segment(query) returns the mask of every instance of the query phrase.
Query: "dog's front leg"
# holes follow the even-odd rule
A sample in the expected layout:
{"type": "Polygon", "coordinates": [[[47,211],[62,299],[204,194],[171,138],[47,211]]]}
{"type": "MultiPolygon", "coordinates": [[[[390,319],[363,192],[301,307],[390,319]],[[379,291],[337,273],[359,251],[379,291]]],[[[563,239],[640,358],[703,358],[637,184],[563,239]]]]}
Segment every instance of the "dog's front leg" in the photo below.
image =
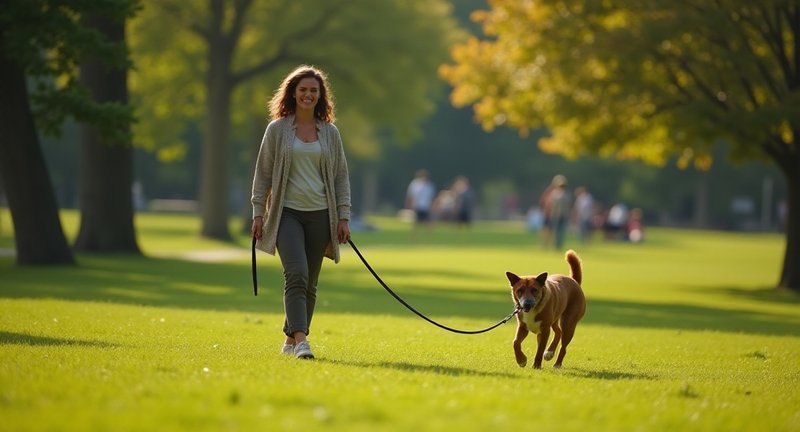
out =
{"type": "Polygon", "coordinates": [[[534,361],[533,368],[540,369],[542,364],[543,356],[547,342],[549,338],[550,332],[549,326],[542,325],[540,333],[537,334],[537,349],[534,361]]]}
{"type": "Polygon", "coordinates": [[[520,367],[525,367],[527,363],[527,356],[523,353],[521,345],[522,343],[529,333],[527,327],[522,323],[518,323],[516,336],[513,342],[513,347],[516,359],[516,361],[520,367]]]}

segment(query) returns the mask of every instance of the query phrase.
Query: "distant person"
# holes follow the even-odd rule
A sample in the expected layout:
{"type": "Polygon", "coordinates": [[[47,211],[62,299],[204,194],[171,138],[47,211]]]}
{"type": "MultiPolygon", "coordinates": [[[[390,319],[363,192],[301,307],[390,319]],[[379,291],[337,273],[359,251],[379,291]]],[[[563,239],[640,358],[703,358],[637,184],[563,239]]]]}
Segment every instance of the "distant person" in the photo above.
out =
{"type": "Polygon", "coordinates": [[[540,232],[541,242],[542,246],[547,247],[549,246],[552,240],[553,231],[552,230],[552,222],[547,211],[548,203],[550,197],[555,188],[555,183],[560,180],[563,176],[559,175],[554,177],[550,184],[544,189],[539,198],[538,207],[541,211],[542,218],[540,232]]]}
{"type": "Polygon", "coordinates": [[[629,242],[636,243],[641,243],[644,239],[643,211],[639,208],[633,208],[631,211],[626,224],[625,231],[625,237],[629,242]]]}
{"type": "Polygon", "coordinates": [[[627,206],[623,203],[616,203],[610,208],[604,224],[604,228],[605,238],[611,240],[616,239],[620,239],[623,237],[625,228],[628,218],[628,211],[627,206]]]}
{"type": "Polygon", "coordinates": [[[455,220],[456,198],[454,191],[450,189],[444,189],[437,194],[432,205],[432,219],[449,222],[455,220]]]}
{"type": "Polygon", "coordinates": [[[526,221],[529,231],[534,232],[539,232],[543,229],[544,221],[544,214],[541,208],[537,206],[532,206],[527,213],[526,217],[526,221]]]}
{"type": "Polygon", "coordinates": [[[458,176],[455,181],[452,189],[454,191],[456,200],[455,211],[455,220],[458,225],[462,227],[469,227],[472,221],[474,195],[469,183],[469,179],[465,176],[458,176]]]}
{"type": "Polygon", "coordinates": [[[548,247],[552,244],[556,249],[560,250],[563,246],[565,238],[568,221],[571,210],[571,196],[567,188],[567,180],[565,176],[561,175],[556,175],[551,182],[543,197],[543,209],[545,217],[544,225],[545,232],[543,238],[543,246],[548,247]]]}
{"type": "Polygon", "coordinates": [[[430,229],[432,221],[432,206],[436,193],[434,185],[427,170],[421,169],[415,173],[415,176],[408,186],[406,196],[406,208],[412,209],[415,214],[414,229],[415,231],[423,227],[430,229]]]}
{"type": "Polygon", "coordinates": [[[575,189],[575,199],[572,212],[577,229],[579,239],[584,243],[590,239],[593,228],[593,219],[595,212],[595,205],[593,196],[589,192],[586,187],[580,186],[575,189]]]}
{"type": "Polygon", "coordinates": [[[324,257],[339,261],[339,244],[347,242],[350,238],[351,196],[348,169],[340,133],[334,123],[334,102],[325,74],[320,69],[304,65],[298,67],[285,77],[269,104],[272,121],[267,126],[256,162],[252,191],[253,222],[251,231],[259,249],[274,255],[277,249],[282,265],[284,281],[283,296],[285,315],[283,330],[285,337],[281,352],[299,358],[314,358],[307,338],[316,303],[317,284],[324,257]]]}

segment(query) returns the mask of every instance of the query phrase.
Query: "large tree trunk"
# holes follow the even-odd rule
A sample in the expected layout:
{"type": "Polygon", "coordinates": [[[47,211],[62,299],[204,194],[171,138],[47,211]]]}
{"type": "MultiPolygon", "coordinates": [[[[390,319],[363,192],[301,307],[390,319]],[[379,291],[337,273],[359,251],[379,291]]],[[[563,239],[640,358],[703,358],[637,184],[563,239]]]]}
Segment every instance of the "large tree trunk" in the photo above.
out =
{"type": "Polygon", "coordinates": [[[230,146],[229,138],[230,120],[231,78],[229,73],[230,53],[223,42],[211,41],[209,47],[209,69],[207,77],[207,128],[204,139],[200,173],[201,183],[200,198],[202,227],[201,236],[227,241],[231,239],[229,228],[230,146]]]}
{"type": "Polygon", "coordinates": [[[781,288],[790,289],[794,291],[800,292],[800,152],[794,152],[793,161],[787,163],[794,168],[784,172],[786,176],[787,196],[786,246],[782,271],[778,286],[781,288]]]}
{"type": "MultiPolygon", "coordinates": [[[[124,252],[141,253],[136,241],[133,218],[132,186],[133,176],[133,153],[131,143],[104,142],[94,126],[81,125],[81,147],[79,185],[79,205],[81,213],[80,231],[75,244],[77,250],[101,252],[124,252]]],[[[94,99],[99,102],[117,102],[124,105],[128,103],[127,70],[123,68],[112,68],[97,60],[89,60],[81,66],[81,81],[91,92],[94,99]]],[[[125,23],[96,17],[85,19],[86,25],[97,29],[107,37],[109,41],[125,42],[125,23]]]]}
{"type": "MultiPolygon", "coordinates": [[[[6,52],[0,48],[0,126],[0,171],[12,217],[15,232],[16,260],[18,265],[75,264],[74,256],[66,240],[59,216],[59,211],[54,192],[38,138],[31,109],[23,71],[6,56],[6,52]]],[[[0,46],[3,46],[2,34],[6,29],[0,29],[0,46]]]]}

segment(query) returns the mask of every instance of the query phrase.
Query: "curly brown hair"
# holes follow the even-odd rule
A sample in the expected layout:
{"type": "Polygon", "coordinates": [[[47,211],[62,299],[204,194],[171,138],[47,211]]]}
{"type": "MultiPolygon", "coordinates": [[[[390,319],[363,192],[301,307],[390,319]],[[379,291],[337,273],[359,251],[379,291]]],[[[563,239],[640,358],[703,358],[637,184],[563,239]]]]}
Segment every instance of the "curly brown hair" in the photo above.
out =
{"type": "Polygon", "coordinates": [[[335,119],[334,111],[335,107],[333,95],[328,82],[326,74],[318,68],[308,65],[300,65],[287,75],[283,80],[280,86],[276,91],[269,103],[269,112],[272,119],[276,119],[286,117],[296,112],[296,102],[294,98],[294,93],[300,81],[305,78],[314,78],[319,82],[320,88],[320,96],[314,110],[314,117],[322,121],[332,123],[335,119]]]}

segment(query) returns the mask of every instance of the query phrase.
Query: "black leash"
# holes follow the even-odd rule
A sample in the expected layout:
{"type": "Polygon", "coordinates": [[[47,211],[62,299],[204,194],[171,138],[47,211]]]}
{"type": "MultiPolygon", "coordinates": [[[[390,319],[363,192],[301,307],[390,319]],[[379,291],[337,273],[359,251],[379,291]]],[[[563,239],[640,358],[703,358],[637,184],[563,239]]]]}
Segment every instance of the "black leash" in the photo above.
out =
{"type": "Polygon", "coordinates": [[[365,266],[388,293],[407,308],[420,317],[434,325],[451,332],[462,334],[478,334],[487,332],[507,322],[516,314],[520,307],[518,306],[507,316],[497,323],[484,329],[471,331],[460,330],[449,327],[436,322],[418,311],[397,295],[394,291],[389,288],[372,268],[352,241],[353,240],[348,240],[349,244],[357,254],[365,266]]]}
{"type": "Polygon", "coordinates": [[[254,236],[252,240],[252,262],[251,266],[252,270],[253,288],[254,295],[257,296],[258,292],[257,287],[257,277],[256,254],[256,237],[254,236]]]}
{"type": "MultiPolygon", "coordinates": [[[[365,266],[386,291],[407,308],[420,317],[432,324],[445,330],[461,334],[478,334],[487,332],[509,321],[520,309],[518,306],[507,316],[497,323],[485,329],[470,331],[455,329],[441,324],[429,318],[417,310],[405,301],[390,288],[385,283],[365,259],[352,240],[347,240],[350,245],[357,254],[365,266]]],[[[253,284],[253,291],[255,296],[258,296],[257,283],[256,246],[256,238],[253,237],[251,246],[252,258],[251,264],[253,284]]]]}

